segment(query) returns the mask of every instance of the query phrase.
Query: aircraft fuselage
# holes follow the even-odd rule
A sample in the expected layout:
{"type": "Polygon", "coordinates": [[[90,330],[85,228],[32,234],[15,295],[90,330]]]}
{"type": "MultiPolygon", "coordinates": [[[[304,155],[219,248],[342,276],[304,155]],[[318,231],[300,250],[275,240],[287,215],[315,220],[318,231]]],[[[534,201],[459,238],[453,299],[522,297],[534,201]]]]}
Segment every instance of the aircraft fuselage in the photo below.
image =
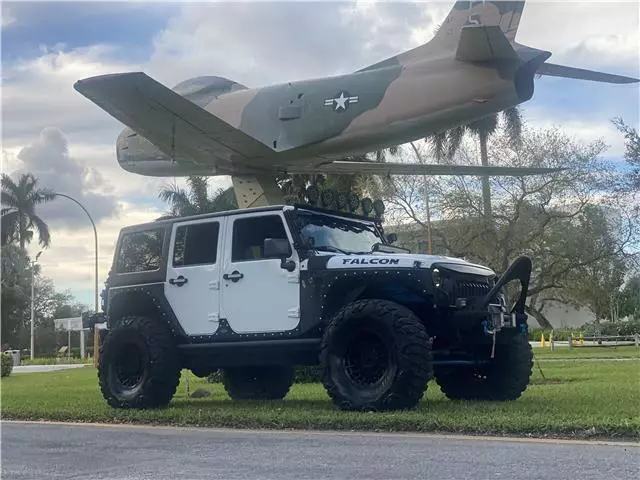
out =
{"type": "MultiPolygon", "coordinates": [[[[271,168],[274,164],[283,170],[309,168],[326,161],[403,143],[468,122],[526,101],[532,96],[533,89],[518,84],[517,72],[523,66],[523,61],[503,63],[497,67],[458,61],[450,57],[421,59],[403,64],[399,60],[350,74],[281,84],[255,89],[242,89],[224,93],[202,106],[205,110],[259,141],[273,150],[273,158],[264,159],[271,168]]],[[[252,173],[240,171],[238,165],[231,166],[226,158],[218,158],[213,151],[208,165],[175,162],[130,129],[125,129],[118,140],[118,160],[126,170],[145,175],[204,175],[252,173]]]]}

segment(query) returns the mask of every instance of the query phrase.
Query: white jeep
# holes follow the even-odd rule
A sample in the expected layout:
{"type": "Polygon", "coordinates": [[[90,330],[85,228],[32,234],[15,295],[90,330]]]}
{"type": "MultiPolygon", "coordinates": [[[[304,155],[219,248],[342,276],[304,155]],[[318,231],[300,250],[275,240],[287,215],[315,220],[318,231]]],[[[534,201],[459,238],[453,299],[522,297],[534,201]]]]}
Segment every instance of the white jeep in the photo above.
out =
{"type": "Polygon", "coordinates": [[[99,384],[109,405],[122,408],[149,408],[166,406],[174,395],[183,367],[202,377],[220,369],[227,393],[234,399],[283,399],[293,383],[295,365],[320,365],[323,385],[337,407],[350,410],[390,410],[412,408],[419,403],[432,376],[450,399],[510,400],[519,397],[528,385],[533,363],[524,308],[531,268],[530,259],[520,256],[500,278],[490,269],[455,258],[414,254],[392,245],[378,221],[367,217],[330,211],[308,206],[275,206],[174,218],[123,228],[117,242],[113,265],[103,295],[103,311],[88,318],[86,325],[106,322],[105,337],[100,351],[99,384]],[[520,293],[512,309],[506,305],[505,284],[515,280],[520,282],[520,293]]]}

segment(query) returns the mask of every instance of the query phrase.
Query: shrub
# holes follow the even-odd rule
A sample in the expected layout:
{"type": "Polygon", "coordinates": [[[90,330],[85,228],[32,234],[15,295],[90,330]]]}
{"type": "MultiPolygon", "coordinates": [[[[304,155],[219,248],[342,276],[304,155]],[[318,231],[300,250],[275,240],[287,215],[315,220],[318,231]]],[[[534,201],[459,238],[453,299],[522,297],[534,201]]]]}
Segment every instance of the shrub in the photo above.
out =
{"type": "Polygon", "coordinates": [[[0,368],[1,377],[9,376],[11,374],[13,367],[13,359],[11,355],[12,354],[2,353],[0,356],[1,361],[0,368]]]}
{"type": "MultiPolygon", "coordinates": [[[[296,366],[294,372],[294,383],[316,383],[321,381],[321,374],[320,367],[316,365],[311,366],[296,366]]],[[[219,383],[222,381],[221,376],[221,370],[216,370],[207,377],[207,381],[210,383],[219,383]]]]}
{"type": "Polygon", "coordinates": [[[312,365],[310,366],[297,366],[295,370],[294,383],[317,383],[321,381],[321,368],[317,365],[312,365]]]}

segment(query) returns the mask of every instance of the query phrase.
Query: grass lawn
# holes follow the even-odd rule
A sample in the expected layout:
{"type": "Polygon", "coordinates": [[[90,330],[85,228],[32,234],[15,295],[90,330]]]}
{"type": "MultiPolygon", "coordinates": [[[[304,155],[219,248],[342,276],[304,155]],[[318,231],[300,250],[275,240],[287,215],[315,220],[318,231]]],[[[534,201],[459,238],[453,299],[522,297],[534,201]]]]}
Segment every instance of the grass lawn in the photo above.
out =
{"type": "Polygon", "coordinates": [[[203,388],[211,392],[211,397],[196,399],[186,396],[186,370],[180,387],[169,408],[152,411],[115,410],[107,406],[98,389],[96,372],[93,367],[47,373],[14,374],[1,380],[2,418],[9,419],[91,422],[121,422],[219,427],[260,428],[289,428],[389,431],[446,432],[477,434],[528,435],[542,437],[640,439],[640,362],[635,360],[619,362],[609,361],[575,361],[540,363],[544,379],[536,366],[531,386],[518,401],[506,403],[451,401],[444,397],[435,383],[430,383],[426,397],[416,410],[390,413],[365,413],[343,412],[334,407],[320,384],[296,384],[283,401],[263,402],[234,402],[229,399],[220,384],[211,384],[188,373],[190,391],[203,388]]]}

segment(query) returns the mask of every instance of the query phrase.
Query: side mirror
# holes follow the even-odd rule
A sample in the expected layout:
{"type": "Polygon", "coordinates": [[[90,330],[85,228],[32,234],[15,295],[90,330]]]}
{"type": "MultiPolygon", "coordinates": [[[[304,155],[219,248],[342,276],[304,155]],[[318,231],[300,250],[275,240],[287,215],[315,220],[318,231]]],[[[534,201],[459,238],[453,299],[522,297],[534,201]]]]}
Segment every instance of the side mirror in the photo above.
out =
{"type": "Polygon", "coordinates": [[[289,257],[292,253],[290,244],[288,239],[274,238],[265,238],[263,247],[264,251],[264,256],[267,258],[285,258],[289,257]]]}
{"type": "Polygon", "coordinates": [[[392,244],[397,241],[398,238],[396,233],[391,233],[387,235],[387,241],[391,244],[392,244]]]}
{"type": "Polygon", "coordinates": [[[290,272],[294,271],[296,265],[294,261],[285,259],[292,255],[292,250],[288,239],[274,238],[265,238],[263,246],[264,254],[265,258],[280,258],[281,262],[280,267],[290,272]]]}

